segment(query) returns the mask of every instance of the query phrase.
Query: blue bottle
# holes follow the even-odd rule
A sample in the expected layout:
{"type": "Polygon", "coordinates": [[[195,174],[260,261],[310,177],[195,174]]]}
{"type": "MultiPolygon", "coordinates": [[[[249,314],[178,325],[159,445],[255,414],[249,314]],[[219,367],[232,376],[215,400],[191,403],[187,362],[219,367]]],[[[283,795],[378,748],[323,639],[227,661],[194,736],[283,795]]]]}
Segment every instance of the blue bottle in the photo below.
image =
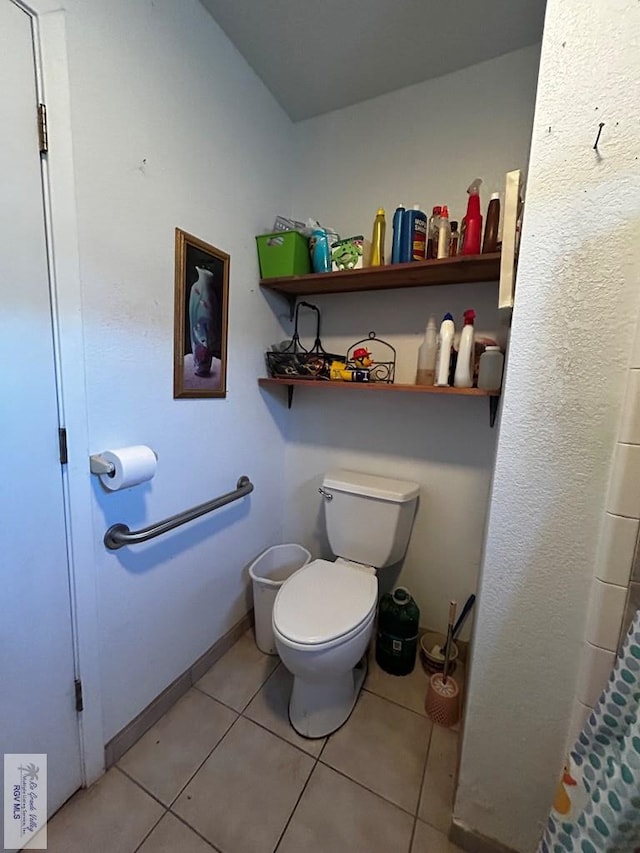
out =
{"type": "Polygon", "coordinates": [[[396,264],[401,262],[402,252],[402,229],[404,220],[405,208],[401,203],[396,209],[393,218],[393,233],[392,252],[391,263],[396,264]]]}
{"type": "Polygon", "coordinates": [[[309,240],[309,244],[312,266],[314,273],[326,273],[331,272],[331,255],[327,233],[324,229],[314,229],[309,240]]]}
{"type": "Polygon", "coordinates": [[[426,241],[427,219],[425,213],[421,210],[419,205],[415,204],[412,209],[405,211],[403,218],[401,244],[400,254],[401,262],[405,262],[425,260],[426,256],[426,241]]]}

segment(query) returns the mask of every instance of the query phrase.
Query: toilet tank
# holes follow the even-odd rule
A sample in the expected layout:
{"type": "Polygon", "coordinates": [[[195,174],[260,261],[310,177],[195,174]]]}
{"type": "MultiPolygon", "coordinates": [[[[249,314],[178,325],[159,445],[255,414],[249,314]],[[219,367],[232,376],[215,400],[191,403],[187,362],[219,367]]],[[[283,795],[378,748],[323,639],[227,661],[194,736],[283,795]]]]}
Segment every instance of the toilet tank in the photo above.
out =
{"type": "Polygon", "coordinates": [[[326,526],[329,542],[335,555],[351,561],[380,568],[396,563],[404,556],[409,542],[419,491],[418,483],[387,478],[346,470],[336,470],[325,475],[322,488],[331,498],[325,497],[326,526]]]}

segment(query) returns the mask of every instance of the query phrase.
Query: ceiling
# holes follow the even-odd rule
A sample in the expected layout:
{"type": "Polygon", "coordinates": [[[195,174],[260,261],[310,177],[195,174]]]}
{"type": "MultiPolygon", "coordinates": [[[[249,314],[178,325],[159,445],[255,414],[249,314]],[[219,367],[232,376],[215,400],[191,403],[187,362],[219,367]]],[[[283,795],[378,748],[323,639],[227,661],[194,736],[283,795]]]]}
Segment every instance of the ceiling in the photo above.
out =
{"type": "Polygon", "coordinates": [[[546,0],[380,0],[215,0],[200,0],[294,121],[308,118],[466,67],[541,41],[546,0]]]}

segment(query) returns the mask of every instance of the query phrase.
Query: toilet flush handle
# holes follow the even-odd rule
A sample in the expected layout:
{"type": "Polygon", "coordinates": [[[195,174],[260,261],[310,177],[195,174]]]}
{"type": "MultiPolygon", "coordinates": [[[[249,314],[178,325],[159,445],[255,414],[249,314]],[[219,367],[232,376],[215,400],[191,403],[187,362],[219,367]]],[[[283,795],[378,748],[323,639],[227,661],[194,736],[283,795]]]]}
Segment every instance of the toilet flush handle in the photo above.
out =
{"type": "Polygon", "coordinates": [[[323,488],[319,487],[318,491],[325,499],[329,501],[333,500],[333,494],[332,494],[323,488]]]}

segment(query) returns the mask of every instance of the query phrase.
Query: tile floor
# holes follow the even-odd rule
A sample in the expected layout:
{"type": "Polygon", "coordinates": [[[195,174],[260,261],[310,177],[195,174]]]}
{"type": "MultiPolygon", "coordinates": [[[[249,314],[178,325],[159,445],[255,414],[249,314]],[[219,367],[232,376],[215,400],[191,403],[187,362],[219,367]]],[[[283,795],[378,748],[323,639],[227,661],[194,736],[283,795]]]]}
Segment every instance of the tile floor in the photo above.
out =
{"type": "Polygon", "coordinates": [[[258,652],[251,632],[245,634],[141,740],[90,789],[77,793],[48,823],[49,853],[208,853],[370,853],[453,853],[459,849],[447,840],[457,749],[457,732],[433,726],[422,711],[427,679],[418,663],[410,677],[391,677],[378,668],[372,655],[365,688],[349,721],[329,738],[314,742],[299,737],[288,723],[287,706],[291,677],[278,660],[258,652]]]}

